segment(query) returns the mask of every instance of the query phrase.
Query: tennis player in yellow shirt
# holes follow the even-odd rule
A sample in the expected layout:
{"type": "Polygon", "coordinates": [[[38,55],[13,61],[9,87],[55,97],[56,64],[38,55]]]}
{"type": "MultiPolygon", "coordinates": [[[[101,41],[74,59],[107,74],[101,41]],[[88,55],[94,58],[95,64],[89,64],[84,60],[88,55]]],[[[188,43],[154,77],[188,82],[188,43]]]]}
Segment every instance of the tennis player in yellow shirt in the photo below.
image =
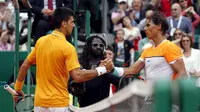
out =
{"type": "MultiPolygon", "coordinates": [[[[104,66],[100,66],[93,70],[81,70],[77,55],[76,50],[73,45],[66,40],[66,35],[70,35],[75,25],[74,22],[74,12],[71,10],[63,7],[61,8],[57,8],[53,14],[53,18],[55,29],[51,34],[41,37],[36,43],[35,47],[28,56],[20,68],[16,82],[14,88],[18,95],[24,96],[22,89],[24,81],[25,76],[28,70],[32,64],[36,64],[36,86],[34,106],[34,112],[51,112],[53,109],[53,112],[68,112],[69,100],[69,94],[67,88],[69,75],[77,82],[81,82],[89,80],[97,76],[99,76],[107,72],[110,72],[113,68],[112,59],[104,59],[104,66]]],[[[13,96],[16,103],[18,96],[13,96]]]]}

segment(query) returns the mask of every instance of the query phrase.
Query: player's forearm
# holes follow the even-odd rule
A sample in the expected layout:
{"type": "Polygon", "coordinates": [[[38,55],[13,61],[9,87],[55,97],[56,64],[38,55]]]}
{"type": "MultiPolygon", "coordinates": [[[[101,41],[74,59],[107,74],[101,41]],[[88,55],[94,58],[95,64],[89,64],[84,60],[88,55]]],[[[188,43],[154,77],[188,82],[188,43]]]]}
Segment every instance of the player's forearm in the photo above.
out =
{"type": "Polygon", "coordinates": [[[79,83],[82,82],[90,80],[98,76],[98,73],[96,69],[92,70],[81,70],[78,74],[77,72],[77,76],[78,77],[74,78],[75,82],[79,83]]]}
{"type": "Polygon", "coordinates": [[[124,68],[124,75],[134,74],[138,74],[136,73],[140,72],[135,69],[133,69],[129,67],[130,68],[124,68]]]}
{"type": "Polygon", "coordinates": [[[29,68],[30,67],[26,65],[22,65],[20,68],[18,75],[17,81],[18,80],[20,82],[24,81],[26,75],[29,68]]]}

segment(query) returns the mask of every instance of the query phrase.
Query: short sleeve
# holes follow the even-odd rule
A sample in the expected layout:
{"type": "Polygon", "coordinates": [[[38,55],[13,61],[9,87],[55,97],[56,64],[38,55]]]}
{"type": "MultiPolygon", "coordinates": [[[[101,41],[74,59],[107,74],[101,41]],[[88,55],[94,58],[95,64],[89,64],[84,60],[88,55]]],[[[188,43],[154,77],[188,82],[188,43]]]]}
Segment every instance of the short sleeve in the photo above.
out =
{"type": "Polygon", "coordinates": [[[144,62],[146,51],[147,53],[147,49],[146,49],[144,50],[143,50],[141,55],[139,59],[139,60],[144,62]]]}
{"type": "Polygon", "coordinates": [[[167,62],[170,63],[177,60],[178,59],[182,57],[183,57],[183,55],[181,51],[180,47],[179,47],[173,43],[170,43],[170,46],[169,44],[165,50],[164,55],[164,56],[167,62]]]}
{"type": "Polygon", "coordinates": [[[77,53],[74,47],[70,47],[65,53],[65,63],[67,67],[67,70],[70,71],[76,68],[80,68],[80,65],[78,59],[77,53]]]}
{"type": "Polygon", "coordinates": [[[38,39],[36,43],[34,48],[27,57],[27,58],[32,64],[36,64],[36,52],[40,42],[41,38],[39,39],[38,39]]]}
{"type": "Polygon", "coordinates": [[[34,48],[27,57],[28,61],[29,61],[33,64],[36,64],[36,48],[34,48]]]}

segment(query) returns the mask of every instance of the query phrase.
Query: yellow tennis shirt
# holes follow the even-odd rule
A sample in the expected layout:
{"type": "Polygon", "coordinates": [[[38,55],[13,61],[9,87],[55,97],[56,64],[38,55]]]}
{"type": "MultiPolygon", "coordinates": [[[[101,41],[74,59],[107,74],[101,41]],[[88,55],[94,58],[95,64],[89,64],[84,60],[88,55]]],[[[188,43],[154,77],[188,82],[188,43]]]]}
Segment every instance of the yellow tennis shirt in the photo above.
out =
{"type": "Polygon", "coordinates": [[[76,68],[80,68],[80,64],[79,64],[77,55],[76,50],[73,45],[72,45],[68,42],[63,34],[59,32],[54,30],[52,33],[46,36],[41,37],[37,42],[34,49],[31,52],[28,56],[27,59],[31,62],[36,64],[36,83],[35,100],[34,104],[35,106],[46,107],[65,107],[69,105],[69,94],[67,89],[68,87],[68,82],[69,74],[68,72],[76,68]]]}

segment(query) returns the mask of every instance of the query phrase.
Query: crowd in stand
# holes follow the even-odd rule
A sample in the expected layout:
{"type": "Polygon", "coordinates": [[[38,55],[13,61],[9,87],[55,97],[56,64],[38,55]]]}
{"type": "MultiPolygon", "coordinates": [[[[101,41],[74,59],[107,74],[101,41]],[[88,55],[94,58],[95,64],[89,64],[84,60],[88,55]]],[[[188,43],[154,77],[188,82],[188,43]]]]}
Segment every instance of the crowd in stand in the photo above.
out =
{"type": "MultiPolygon", "coordinates": [[[[185,66],[189,76],[200,77],[200,61],[197,59],[200,55],[200,51],[198,45],[193,46],[195,42],[199,44],[198,39],[200,35],[199,29],[200,17],[200,1],[194,0],[108,0],[109,5],[110,13],[111,26],[109,30],[116,37],[113,41],[112,45],[114,54],[114,59],[113,59],[115,66],[123,67],[127,67],[136,60],[137,57],[134,57],[134,54],[138,53],[138,55],[146,48],[153,45],[153,41],[147,39],[144,28],[146,24],[146,20],[151,17],[152,13],[156,10],[160,11],[164,13],[167,19],[169,27],[167,35],[166,34],[167,39],[173,42],[178,45],[182,49],[185,66]]],[[[53,0],[50,6],[48,0],[30,0],[29,1],[32,7],[31,9],[34,16],[34,20],[32,30],[32,36],[35,43],[41,36],[47,35],[46,34],[53,29],[51,16],[56,7],[60,7],[65,6],[72,9],[72,0],[53,0]]],[[[15,49],[15,30],[14,23],[15,23],[13,19],[14,15],[12,3],[8,1],[9,2],[4,3],[0,3],[0,51],[11,51],[15,49]]],[[[96,15],[92,7],[86,5],[83,9],[86,7],[91,11],[91,23],[92,33],[103,33],[105,32],[100,32],[99,27],[102,27],[95,24],[96,21],[98,25],[98,21],[94,19],[96,15]]],[[[95,0],[80,0],[79,3],[83,3],[79,6],[82,8],[82,4],[90,2],[91,6],[95,0]]],[[[27,37],[27,31],[22,27],[21,30],[20,38],[26,35],[27,37]]],[[[25,25],[26,28],[28,26],[23,22],[22,26],[25,25]]]]}

